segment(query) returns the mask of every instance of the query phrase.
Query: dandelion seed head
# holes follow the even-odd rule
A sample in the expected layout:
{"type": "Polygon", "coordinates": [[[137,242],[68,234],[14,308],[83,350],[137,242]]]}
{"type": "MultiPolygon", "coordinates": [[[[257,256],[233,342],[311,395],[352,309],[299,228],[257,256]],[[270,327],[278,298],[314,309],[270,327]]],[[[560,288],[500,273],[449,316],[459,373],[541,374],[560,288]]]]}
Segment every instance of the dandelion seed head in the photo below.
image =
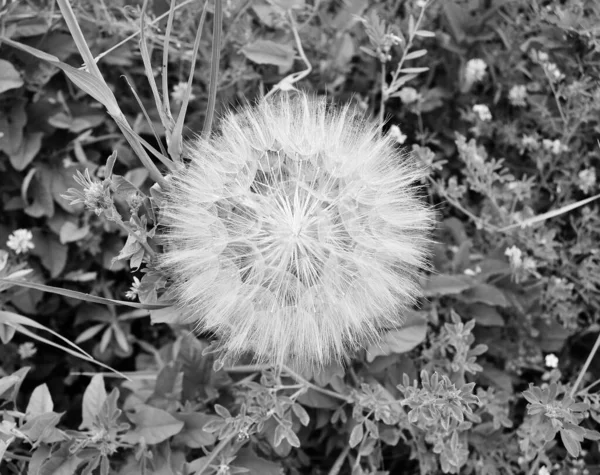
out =
{"type": "Polygon", "coordinates": [[[357,108],[330,109],[324,100],[314,99],[301,93],[292,98],[287,95],[227,115],[222,121],[220,134],[208,140],[198,139],[189,146],[190,164],[174,174],[166,189],[162,220],[165,249],[160,264],[172,283],[172,293],[183,314],[197,322],[200,330],[217,334],[223,355],[234,358],[251,351],[257,361],[307,367],[339,360],[368,343],[377,340],[384,329],[400,325],[403,311],[419,296],[415,276],[426,264],[433,213],[420,199],[415,187],[425,173],[414,160],[398,152],[393,136],[380,137],[377,126],[366,120],[357,108]]]}

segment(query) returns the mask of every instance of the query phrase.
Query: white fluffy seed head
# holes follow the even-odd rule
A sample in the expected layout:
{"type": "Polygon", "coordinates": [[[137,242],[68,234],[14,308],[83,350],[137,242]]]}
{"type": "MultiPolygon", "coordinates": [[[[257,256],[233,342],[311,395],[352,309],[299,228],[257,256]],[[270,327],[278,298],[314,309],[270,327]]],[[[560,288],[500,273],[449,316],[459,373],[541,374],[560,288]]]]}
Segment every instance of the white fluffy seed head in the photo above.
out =
{"type": "Polygon", "coordinates": [[[376,342],[384,329],[401,325],[403,310],[414,303],[419,291],[414,277],[426,264],[433,213],[416,194],[423,171],[412,158],[398,152],[391,137],[379,137],[377,127],[351,106],[333,110],[325,101],[300,94],[294,97],[283,95],[224,117],[219,135],[208,140],[198,139],[189,146],[191,162],[171,179],[162,213],[165,249],[160,264],[172,283],[171,292],[184,315],[196,322],[199,330],[215,333],[224,356],[233,359],[250,352],[258,362],[314,368],[345,357],[368,343],[376,342]]]}

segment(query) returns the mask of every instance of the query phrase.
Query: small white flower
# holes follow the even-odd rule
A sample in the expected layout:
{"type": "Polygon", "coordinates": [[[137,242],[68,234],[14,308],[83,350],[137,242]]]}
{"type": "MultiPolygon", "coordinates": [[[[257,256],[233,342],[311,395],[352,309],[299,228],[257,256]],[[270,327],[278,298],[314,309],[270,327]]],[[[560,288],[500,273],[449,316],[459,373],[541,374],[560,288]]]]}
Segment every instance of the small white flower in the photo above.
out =
{"type": "MultiPolygon", "coordinates": [[[[182,103],[185,96],[188,91],[188,87],[186,82],[180,82],[174,86],[171,95],[173,101],[178,104],[182,103]]],[[[191,92],[189,94],[189,100],[192,101],[197,97],[191,92]]]]}
{"type": "Polygon", "coordinates": [[[428,0],[416,0],[415,5],[416,7],[421,8],[425,8],[428,2],[428,0]]]}
{"type": "Polygon", "coordinates": [[[536,137],[528,135],[524,135],[521,140],[522,147],[527,150],[534,151],[539,149],[540,145],[539,141],[536,137]]]}
{"type": "Polygon", "coordinates": [[[407,136],[406,135],[402,133],[401,129],[397,126],[393,124],[390,128],[389,133],[396,141],[399,144],[404,144],[407,138],[407,136]]]}
{"type": "Polygon", "coordinates": [[[545,356],[545,363],[546,367],[551,368],[557,368],[558,366],[559,359],[558,358],[555,354],[551,353],[545,356]]]}
{"type": "Polygon", "coordinates": [[[550,78],[556,81],[561,81],[565,77],[564,75],[560,70],[555,63],[548,63],[544,65],[548,74],[550,78]]]}
{"type": "Polygon", "coordinates": [[[578,173],[579,183],[578,181],[578,186],[584,193],[589,194],[590,192],[596,184],[596,172],[594,168],[588,168],[583,170],[578,173]]]}
{"type": "Polygon", "coordinates": [[[34,245],[32,241],[33,236],[30,230],[26,229],[18,229],[13,232],[9,237],[6,245],[11,249],[17,254],[26,253],[30,250],[34,249],[34,245]]]}
{"type": "Polygon", "coordinates": [[[125,297],[131,300],[133,300],[138,296],[141,284],[141,282],[138,278],[134,276],[133,278],[133,282],[129,290],[125,293],[125,297]]]}
{"type": "Polygon", "coordinates": [[[409,104],[415,102],[421,98],[421,94],[414,88],[410,87],[403,87],[397,94],[401,101],[405,104],[409,104]]]}
{"type": "Polygon", "coordinates": [[[466,275],[471,276],[475,276],[481,273],[482,271],[481,267],[478,265],[474,268],[476,269],[471,269],[469,268],[465,269],[463,273],[466,275]]]}
{"type": "Polygon", "coordinates": [[[487,105],[483,104],[475,104],[472,109],[475,114],[477,114],[478,118],[482,121],[488,121],[492,119],[492,115],[487,105]]]}
{"type": "Polygon", "coordinates": [[[510,89],[508,97],[509,97],[509,101],[513,106],[518,107],[523,107],[527,105],[526,99],[527,95],[527,91],[526,86],[522,85],[515,85],[510,89]]]}
{"type": "Polygon", "coordinates": [[[30,358],[36,354],[37,353],[37,349],[34,344],[35,343],[30,342],[26,342],[20,345],[19,344],[18,350],[17,350],[21,359],[26,359],[30,358]]]}
{"type": "Polygon", "coordinates": [[[75,163],[70,157],[66,157],[62,159],[62,164],[64,168],[68,168],[76,164],[75,163]]]}
{"type": "Polygon", "coordinates": [[[487,67],[487,65],[483,59],[475,58],[470,60],[466,63],[464,72],[465,80],[468,85],[471,85],[482,80],[485,76],[487,67]]]}
{"type": "Polygon", "coordinates": [[[543,139],[542,144],[544,149],[549,151],[556,156],[562,152],[569,150],[567,146],[563,145],[559,139],[552,140],[548,139],[543,139]]]}
{"type": "Polygon", "coordinates": [[[541,51],[537,53],[537,60],[543,63],[547,62],[549,59],[548,53],[541,51]]]}
{"type": "Polygon", "coordinates": [[[510,263],[512,268],[520,268],[523,262],[522,259],[522,251],[518,247],[513,245],[511,248],[507,248],[504,254],[509,258],[510,263]]]}

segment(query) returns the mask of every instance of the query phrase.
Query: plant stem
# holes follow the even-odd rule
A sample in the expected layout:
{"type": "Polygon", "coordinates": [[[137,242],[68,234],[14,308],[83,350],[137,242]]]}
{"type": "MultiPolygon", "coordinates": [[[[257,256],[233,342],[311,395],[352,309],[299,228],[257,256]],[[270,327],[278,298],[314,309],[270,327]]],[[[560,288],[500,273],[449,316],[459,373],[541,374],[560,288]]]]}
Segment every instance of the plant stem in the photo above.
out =
{"type": "Polygon", "coordinates": [[[338,475],[347,457],[350,450],[350,446],[346,445],[344,449],[339,455],[336,459],[332,467],[328,473],[328,475],[338,475]]]}
{"type": "Polygon", "coordinates": [[[210,465],[219,453],[228,445],[230,441],[234,438],[235,434],[233,434],[220,441],[218,445],[212,451],[205,462],[203,467],[197,472],[197,475],[202,475],[208,469],[210,465]]]}
{"type": "Polygon", "coordinates": [[[573,398],[576,392],[577,388],[581,382],[595,355],[597,351],[600,346],[600,333],[599,333],[595,343],[586,360],[570,392],[570,397],[573,398]]]}
{"type": "Polygon", "coordinates": [[[386,67],[386,62],[382,61],[381,64],[381,96],[380,100],[379,121],[379,134],[381,138],[383,135],[383,128],[385,116],[385,104],[387,100],[386,67]]]}

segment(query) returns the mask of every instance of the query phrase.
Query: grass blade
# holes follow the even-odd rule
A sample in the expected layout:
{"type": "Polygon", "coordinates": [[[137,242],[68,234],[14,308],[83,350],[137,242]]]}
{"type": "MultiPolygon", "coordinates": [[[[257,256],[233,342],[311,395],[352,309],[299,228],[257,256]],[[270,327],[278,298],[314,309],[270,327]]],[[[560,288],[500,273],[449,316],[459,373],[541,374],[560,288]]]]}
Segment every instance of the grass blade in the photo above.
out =
{"type": "Polygon", "coordinates": [[[524,228],[568,212],[585,205],[600,198],[600,194],[599,194],[592,197],[567,205],[555,210],[552,210],[525,220],[521,222],[510,225],[500,229],[497,231],[503,232],[520,227],[524,228]]]}
{"type": "Polygon", "coordinates": [[[222,6],[222,0],[215,0],[215,9],[213,21],[213,33],[212,50],[211,65],[208,100],[208,105],[204,124],[202,134],[205,138],[209,136],[212,129],[212,125],[214,116],[218,83],[218,76],[220,57],[221,46],[222,26],[223,15],[222,6]]]}
{"type": "Polygon", "coordinates": [[[195,39],[194,43],[193,52],[190,68],[190,72],[187,85],[187,92],[183,100],[175,126],[171,133],[170,142],[168,146],[169,153],[173,159],[179,161],[183,150],[183,141],[182,137],[183,133],[183,126],[186,113],[189,102],[189,97],[194,76],[195,67],[197,59],[199,46],[202,32],[206,16],[208,1],[205,1],[195,39]]]}
{"type": "Polygon", "coordinates": [[[95,296],[81,292],[61,288],[32,282],[0,278],[0,283],[15,285],[19,286],[56,294],[80,300],[107,305],[121,305],[139,309],[156,310],[166,308],[170,306],[169,304],[147,304],[111,299],[95,296]]]}

